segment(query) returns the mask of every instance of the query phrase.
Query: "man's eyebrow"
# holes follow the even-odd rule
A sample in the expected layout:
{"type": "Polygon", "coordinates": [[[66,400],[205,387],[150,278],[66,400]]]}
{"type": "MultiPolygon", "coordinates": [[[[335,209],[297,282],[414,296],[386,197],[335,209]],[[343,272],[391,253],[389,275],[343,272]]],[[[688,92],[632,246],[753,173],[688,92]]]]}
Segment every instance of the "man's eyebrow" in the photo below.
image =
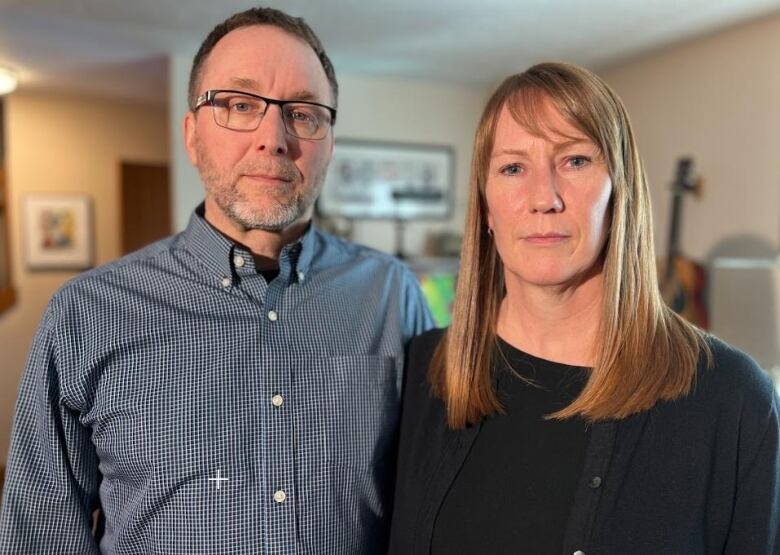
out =
{"type": "Polygon", "coordinates": [[[236,77],[232,77],[230,80],[231,84],[235,86],[240,88],[244,88],[256,90],[260,90],[260,84],[256,80],[249,78],[236,77]]]}
{"type": "MultiPolygon", "coordinates": [[[[230,80],[231,84],[241,89],[248,89],[248,91],[262,91],[262,88],[259,82],[251,78],[233,77],[230,80]]],[[[320,102],[315,94],[306,89],[301,89],[286,98],[276,100],[294,100],[301,101],[320,102]]]]}
{"type": "Polygon", "coordinates": [[[306,101],[313,102],[324,102],[317,98],[315,94],[310,91],[305,89],[301,89],[292,94],[289,99],[294,100],[306,101]]]}

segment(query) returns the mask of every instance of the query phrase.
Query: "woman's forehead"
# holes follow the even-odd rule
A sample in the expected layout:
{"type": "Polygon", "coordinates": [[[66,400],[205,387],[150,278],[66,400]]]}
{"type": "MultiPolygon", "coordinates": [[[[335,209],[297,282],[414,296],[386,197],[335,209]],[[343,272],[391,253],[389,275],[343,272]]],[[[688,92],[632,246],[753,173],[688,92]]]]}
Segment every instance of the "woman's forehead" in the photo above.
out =
{"type": "Polygon", "coordinates": [[[495,138],[500,140],[500,137],[511,137],[511,135],[524,132],[540,139],[558,144],[581,142],[593,143],[590,137],[577,126],[566,118],[551,101],[547,100],[543,103],[531,103],[507,102],[503,107],[498,117],[495,138]]]}

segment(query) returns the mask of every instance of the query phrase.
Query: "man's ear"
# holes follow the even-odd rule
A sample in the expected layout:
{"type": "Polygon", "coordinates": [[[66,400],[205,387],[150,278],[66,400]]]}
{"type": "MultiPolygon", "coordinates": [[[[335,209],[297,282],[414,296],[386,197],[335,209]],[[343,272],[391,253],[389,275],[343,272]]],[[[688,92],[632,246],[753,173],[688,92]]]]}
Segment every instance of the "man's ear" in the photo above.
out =
{"type": "Polygon", "coordinates": [[[184,145],[190,161],[196,168],[198,164],[197,149],[195,148],[196,142],[196,116],[192,111],[188,111],[184,116],[183,125],[184,145]]]}
{"type": "Polygon", "coordinates": [[[333,155],[335,146],[335,134],[332,130],[331,132],[330,137],[330,147],[328,159],[328,166],[332,160],[333,155]]]}

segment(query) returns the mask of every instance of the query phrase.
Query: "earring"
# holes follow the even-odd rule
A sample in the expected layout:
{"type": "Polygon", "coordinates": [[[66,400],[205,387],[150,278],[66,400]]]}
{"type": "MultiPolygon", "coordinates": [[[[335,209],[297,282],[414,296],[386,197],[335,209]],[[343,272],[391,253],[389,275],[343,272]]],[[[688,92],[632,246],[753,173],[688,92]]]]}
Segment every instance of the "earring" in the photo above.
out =
{"type": "Polygon", "coordinates": [[[494,230],[490,227],[488,227],[487,230],[487,234],[491,237],[495,236],[494,235],[494,230]]]}

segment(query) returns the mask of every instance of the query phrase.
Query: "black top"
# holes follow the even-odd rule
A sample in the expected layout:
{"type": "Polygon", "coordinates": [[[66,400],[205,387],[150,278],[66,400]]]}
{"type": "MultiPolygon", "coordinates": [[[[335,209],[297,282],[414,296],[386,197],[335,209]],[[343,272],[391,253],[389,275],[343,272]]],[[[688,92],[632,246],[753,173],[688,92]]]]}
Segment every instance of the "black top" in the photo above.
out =
{"type": "Polygon", "coordinates": [[[546,416],[568,405],[579,393],[587,377],[588,370],[532,357],[499,339],[502,356],[496,356],[496,390],[505,412],[486,419],[460,470],[447,493],[435,522],[431,554],[533,553],[538,555],[561,553],[564,532],[585,456],[587,434],[584,420],[549,420],[546,416]]]}
{"type": "MultiPolygon", "coordinates": [[[[780,554],[780,400],[767,374],[743,353],[710,336],[715,364],[709,369],[700,364],[694,391],[683,399],[658,403],[651,409],[618,421],[597,422],[589,427],[585,456],[562,540],[562,554],[571,555],[579,550],[586,555],[639,555],[780,554]]],[[[435,330],[412,340],[406,362],[398,462],[389,553],[403,555],[427,554],[431,551],[435,524],[445,498],[485,424],[479,424],[460,430],[448,429],[443,403],[432,395],[427,380],[428,365],[442,332],[435,330]]],[[[515,515],[509,511],[500,517],[511,522],[515,515]]]]}

